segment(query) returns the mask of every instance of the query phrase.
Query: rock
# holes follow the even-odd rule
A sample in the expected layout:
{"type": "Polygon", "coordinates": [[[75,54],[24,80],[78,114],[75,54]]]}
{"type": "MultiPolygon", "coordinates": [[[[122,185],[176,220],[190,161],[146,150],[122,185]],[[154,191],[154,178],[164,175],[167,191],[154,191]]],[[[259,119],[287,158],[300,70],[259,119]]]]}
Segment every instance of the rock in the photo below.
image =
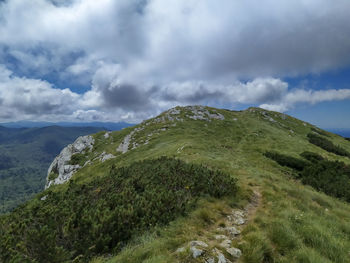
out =
{"type": "Polygon", "coordinates": [[[48,195],[46,195],[44,196],[39,200],[43,201],[47,199],[48,195]]]}
{"type": "Polygon", "coordinates": [[[231,263],[231,261],[225,258],[224,254],[219,250],[216,248],[214,248],[213,251],[214,254],[216,254],[218,259],[218,263],[231,263]]]}
{"type": "Polygon", "coordinates": [[[132,136],[135,132],[136,131],[132,131],[127,135],[125,136],[121,144],[120,144],[116,150],[118,152],[122,152],[122,154],[126,153],[128,151],[131,138],[132,138],[132,136]]]}
{"type": "Polygon", "coordinates": [[[245,215],[243,211],[239,210],[234,210],[232,214],[233,218],[233,223],[237,225],[241,225],[245,223],[245,221],[246,221],[244,217],[245,217],[245,215]]]}
{"type": "Polygon", "coordinates": [[[227,263],[227,261],[225,257],[221,252],[217,252],[218,263],[227,263]]]}
{"type": "Polygon", "coordinates": [[[233,220],[234,224],[239,225],[241,225],[245,223],[245,219],[241,217],[238,217],[233,220]]]}
{"type": "MultiPolygon", "coordinates": [[[[138,127],[133,130],[127,135],[125,136],[123,140],[117,148],[116,151],[118,152],[122,152],[122,154],[126,153],[129,149],[129,146],[133,137],[134,134],[141,131],[145,129],[145,127],[143,127],[148,125],[143,123],[144,125],[145,126],[138,127]]],[[[138,147],[140,145],[136,142],[133,142],[132,146],[133,145],[132,149],[134,149],[138,147]]]]}
{"type": "Polygon", "coordinates": [[[190,244],[191,247],[197,246],[204,247],[208,247],[208,246],[205,242],[201,241],[191,241],[190,244]]]}
{"type": "Polygon", "coordinates": [[[196,258],[202,255],[204,252],[203,250],[199,249],[194,246],[193,245],[190,249],[192,253],[193,258],[196,258]]]}
{"type": "Polygon", "coordinates": [[[168,114],[172,115],[176,115],[180,114],[180,110],[175,108],[173,108],[169,110],[168,113],[168,114]]]}
{"type": "Polygon", "coordinates": [[[227,253],[228,253],[236,259],[238,259],[242,254],[241,250],[237,248],[232,247],[230,248],[226,248],[227,253]]]}
{"type": "Polygon", "coordinates": [[[226,233],[227,233],[231,236],[233,237],[240,234],[241,233],[240,230],[239,230],[232,226],[233,227],[226,227],[225,229],[226,233]]]}
{"type": "Polygon", "coordinates": [[[85,152],[87,150],[91,151],[95,142],[93,136],[82,136],[78,137],[74,143],[67,146],[61,152],[54,160],[51,164],[48,170],[47,179],[46,186],[45,184],[45,189],[49,188],[51,185],[58,184],[62,184],[68,181],[76,171],[82,167],[79,165],[70,165],[69,163],[73,155],[85,152]],[[49,175],[52,173],[58,174],[56,178],[52,180],[49,179],[49,175]]]}
{"type": "Polygon", "coordinates": [[[110,137],[111,132],[107,132],[104,134],[104,138],[107,139],[110,137]]]}
{"type": "Polygon", "coordinates": [[[182,253],[186,250],[185,247],[181,247],[179,248],[174,252],[178,253],[182,253]]]}
{"type": "Polygon", "coordinates": [[[218,240],[227,239],[227,236],[225,235],[216,235],[214,236],[216,240],[218,240]]]}
{"type": "Polygon", "coordinates": [[[116,157],[112,154],[108,154],[105,152],[103,152],[99,157],[100,161],[103,162],[110,159],[114,158],[116,157]]]}
{"type": "Polygon", "coordinates": [[[216,113],[210,113],[205,107],[201,106],[186,106],[188,107],[184,107],[184,109],[191,112],[191,115],[187,114],[186,113],[186,117],[196,120],[200,120],[211,121],[211,119],[223,120],[225,119],[223,115],[219,113],[215,112],[216,113]]]}
{"type": "Polygon", "coordinates": [[[228,239],[227,239],[222,242],[220,244],[221,247],[228,248],[231,246],[232,241],[228,239]]]}
{"type": "Polygon", "coordinates": [[[204,250],[197,248],[197,246],[206,248],[207,247],[209,246],[204,242],[202,241],[192,241],[188,244],[190,245],[190,249],[192,253],[193,258],[196,258],[200,256],[204,253],[204,250]]]}
{"type": "Polygon", "coordinates": [[[236,229],[233,225],[232,227],[218,228],[216,229],[219,231],[227,233],[231,238],[234,238],[235,236],[240,234],[241,233],[240,230],[236,229]]]}
{"type": "Polygon", "coordinates": [[[213,258],[207,258],[209,259],[205,259],[205,263],[215,263],[215,259],[213,258]]]}

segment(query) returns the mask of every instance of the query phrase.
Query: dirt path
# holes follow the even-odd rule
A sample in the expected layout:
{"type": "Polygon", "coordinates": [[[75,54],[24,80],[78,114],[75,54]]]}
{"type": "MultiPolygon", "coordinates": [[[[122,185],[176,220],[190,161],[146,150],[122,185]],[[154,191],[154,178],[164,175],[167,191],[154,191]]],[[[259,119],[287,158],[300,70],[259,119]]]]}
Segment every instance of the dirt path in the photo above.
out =
{"type": "Polygon", "coordinates": [[[257,189],[256,188],[253,192],[252,200],[250,202],[245,208],[244,210],[246,211],[247,215],[247,222],[252,221],[250,220],[254,219],[256,212],[261,203],[261,194],[259,190],[257,189]]]}
{"type": "MultiPolygon", "coordinates": [[[[256,212],[260,205],[262,197],[258,188],[253,190],[253,195],[250,202],[242,209],[234,209],[221,220],[214,224],[211,228],[206,230],[204,241],[198,240],[191,241],[188,246],[193,258],[196,258],[196,262],[211,263],[215,262],[222,263],[240,262],[240,258],[242,254],[241,250],[232,245],[235,244],[241,240],[241,233],[246,226],[255,218],[256,212]]],[[[180,251],[185,253],[186,249],[185,245],[180,251]]]]}

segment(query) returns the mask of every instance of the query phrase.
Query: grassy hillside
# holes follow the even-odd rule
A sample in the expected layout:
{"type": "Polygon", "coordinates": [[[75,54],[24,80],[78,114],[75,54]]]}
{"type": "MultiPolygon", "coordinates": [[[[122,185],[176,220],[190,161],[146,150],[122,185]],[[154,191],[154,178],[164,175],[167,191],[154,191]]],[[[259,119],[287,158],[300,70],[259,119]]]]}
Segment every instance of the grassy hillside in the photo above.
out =
{"type": "Polygon", "coordinates": [[[100,128],[86,127],[75,127],[73,128],[54,126],[42,128],[10,128],[0,127],[0,214],[9,211],[30,198],[36,193],[40,192],[44,187],[47,170],[54,157],[68,144],[73,142],[79,136],[97,132],[101,130],[100,128]]]}
{"type": "MultiPolygon", "coordinates": [[[[300,178],[301,171],[306,173],[303,166],[296,170],[287,165],[283,166],[266,155],[268,151],[306,162],[310,162],[300,155],[306,151],[316,154],[329,162],[340,161],[345,171],[350,163],[348,155],[339,153],[350,152],[350,142],[337,135],[323,131],[309,124],[283,114],[252,108],[240,112],[199,107],[175,108],[135,127],[118,132],[113,132],[107,139],[102,131],[94,135],[96,142],[93,151],[84,154],[83,158],[94,161],[77,172],[73,177],[74,184],[87,187],[97,180],[110,180],[110,170],[134,165],[138,161],[156,159],[162,156],[166,156],[192,164],[203,165],[211,171],[218,171],[237,179],[238,191],[235,196],[215,198],[208,196],[201,196],[194,207],[181,216],[177,217],[165,226],[150,227],[144,232],[139,232],[123,245],[115,249],[105,250],[92,261],[95,262],[204,262],[204,258],[193,259],[189,252],[177,253],[176,250],[193,240],[200,240],[210,244],[205,255],[210,256],[213,248],[221,249],[213,238],[218,228],[227,224],[227,217],[233,208],[245,208],[254,201],[254,193],[261,196],[254,211],[250,213],[246,223],[240,227],[241,233],[239,237],[232,240],[232,245],[242,251],[242,255],[236,262],[350,262],[350,205],[340,198],[330,196],[324,193],[322,188],[315,189],[300,178]],[[332,143],[326,147],[310,141],[310,133],[332,143]],[[96,159],[103,152],[114,154],[115,158],[102,162],[96,159]],[[130,138],[128,148],[124,153],[116,151],[122,142],[126,143],[130,138]],[[333,146],[338,150],[333,152],[333,146]]],[[[70,183],[50,187],[21,209],[30,210],[38,206],[40,212],[40,198],[69,191],[70,183]]],[[[20,211],[17,210],[4,219],[3,226],[14,220],[19,224],[23,218],[20,211]]],[[[16,252],[27,255],[13,244],[12,249],[16,252]]],[[[84,261],[84,255],[75,257],[77,262],[84,261]]],[[[8,235],[6,227],[0,228],[3,234],[8,235]]],[[[64,230],[61,238],[67,238],[64,230]]],[[[346,171],[343,180],[348,180],[346,171]]],[[[102,232],[97,228],[96,235],[102,232]]],[[[317,182],[318,178],[310,172],[317,182]]],[[[60,242],[56,238],[55,245],[60,242]]],[[[224,255],[232,261],[229,255],[224,255]]]]}

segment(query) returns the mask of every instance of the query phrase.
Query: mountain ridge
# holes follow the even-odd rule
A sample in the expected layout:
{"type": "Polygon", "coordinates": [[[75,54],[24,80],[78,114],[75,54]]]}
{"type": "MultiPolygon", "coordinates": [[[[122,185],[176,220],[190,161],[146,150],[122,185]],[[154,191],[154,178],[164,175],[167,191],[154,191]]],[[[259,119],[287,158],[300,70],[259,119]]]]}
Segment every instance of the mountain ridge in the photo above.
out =
{"type": "MultiPolygon", "coordinates": [[[[3,219],[3,232],[8,239],[7,246],[0,243],[0,251],[11,257],[8,251],[17,241],[17,233],[22,233],[15,227],[10,238],[6,233],[7,220],[17,219],[18,224],[23,216],[39,220],[41,228],[47,229],[46,237],[49,247],[41,246],[39,252],[30,255],[42,263],[40,256],[50,257],[50,262],[63,262],[53,260],[60,257],[78,262],[207,262],[212,259],[216,262],[221,255],[229,262],[236,260],[229,252],[241,250],[239,262],[348,262],[348,255],[346,251],[350,251],[350,240],[346,237],[350,232],[350,204],[303,184],[299,172],[293,169],[291,161],[295,159],[311,165],[307,158],[321,158],[331,163],[336,162],[349,166],[349,158],[330,151],[334,145],[350,153],[350,143],[343,138],[285,114],[253,108],[242,111],[233,111],[200,106],[176,107],[138,125],[115,132],[102,132],[92,135],[94,141],[92,149],[74,153],[67,162],[71,165],[82,164],[69,180],[61,184],[53,185],[38,195],[26,205],[21,207],[3,219]],[[136,204],[136,200],[143,200],[139,194],[144,192],[143,174],[157,174],[156,180],[161,180],[162,170],[174,176],[174,184],[180,178],[178,165],[208,169],[208,174],[220,172],[224,178],[237,180],[237,190],[225,197],[214,198],[202,193],[184,214],[174,213],[170,222],[164,223],[161,212],[153,215],[152,226],[138,228],[126,227],[136,232],[124,232],[118,222],[127,216],[141,216],[148,213],[136,204]],[[219,228],[231,227],[226,219],[252,202],[257,188],[261,197],[253,220],[234,227],[241,232],[239,238],[230,239],[228,234],[220,233],[219,228]],[[138,194],[131,198],[121,190],[114,193],[110,185],[125,185],[125,189],[138,194]],[[285,166],[266,156],[266,152],[274,152],[283,155],[285,166]],[[308,134],[313,134],[327,143],[325,147],[311,142],[308,134]],[[213,235],[226,235],[228,247],[222,247],[213,235]],[[57,200],[66,200],[66,214],[58,213],[62,209],[57,200]],[[119,212],[108,202],[110,198],[123,207],[119,212]],[[98,157],[102,154],[111,154],[115,157],[104,161],[98,157]],[[193,258],[192,252],[199,249],[203,252],[199,257],[193,258]],[[123,242],[117,245],[117,237],[125,233],[123,242]],[[193,241],[203,241],[208,247],[201,247],[193,241]],[[94,209],[89,211],[88,204],[96,202],[94,209]],[[300,155],[308,151],[315,155],[300,155]],[[112,224],[115,228],[103,230],[112,224]],[[163,155],[170,159],[164,162],[163,155]],[[86,238],[86,245],[80,238],[86,238]],[[125,198],[117,196],[120,192],[125,198]],[[74,243],[75,249],[68,245],[74,243]],[[80,217],[81,212],[86,216],[80,217]]],[[[191,183],[200,185],[193,174],[193,181],[188,181],[170,195],[164,193],[164,202],[169,202],[192,188],[191,183]]],[[[18,257],[28,255],[27,247],[35,244],[29,239],[25,239],[22,247],[13,250],[18,257]]],[[[26,228],[39,236],[44,235],[28,221],[26,228]]],[[[210,176],[213,187],[220,187],[220,183],[210,176]]],[[[154,214],[168,207],[163,205],[154,210],[154,214]]],[[[161,197],[148,188],[155,200],[161,197]]],[[[149,202],[142,203],[145,208],[151,204],[152,198],[148,197],[149,202]]],[[[163,182],[166,187],[171,179],[163,182]]],[[[191,171],[186,178],[192,179],[191,171]]],[[[132,222],[145,222],[140,219],[132,222]]]]}

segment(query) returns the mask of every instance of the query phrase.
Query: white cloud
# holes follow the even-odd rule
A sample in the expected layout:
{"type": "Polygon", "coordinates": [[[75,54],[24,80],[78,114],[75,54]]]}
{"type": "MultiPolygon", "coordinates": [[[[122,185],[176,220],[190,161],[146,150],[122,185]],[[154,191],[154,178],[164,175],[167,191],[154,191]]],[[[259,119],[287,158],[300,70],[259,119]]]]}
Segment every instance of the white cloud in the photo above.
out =
{"type": "Polygon", "coordinates": [[[199,104],[214,105],[227,105],[248,104],[259,105],[263,108],[282,112],[291,109],[300,103],[313,104],[328,101],[350,99],[350,89],[336,90],[326,90],[316,91],[301,89],[289,90],[287,83],[275,78],[258,78],[246,83],[239,82],[229,85],[222,85],[217,83],[203,82],[175,82],[163,87],[156,87],[150,84],[144,87],[140,87],[135,84],[126,82],[119,76],[121,69],[120,65],[101,64],[93,78],[92,89],[82,94],[78,94],[66,89],[56,89],[49,82],[38,79],[30,79],[17,76],[5,67],[0,65],[0,121],[17,120],[45,120],[56,121],[60,120],[77,121],[122,121],[137,122],[155,115],[166,109],[178,105],[199,104]]]}
{"type": "Polygon", "coordinates": [[[315,72],[341,67],[350,63],[350,32],[349,23],[350,3],[346,0],[339,0],[336,4],[328,0],[316,0],[280,1],[268,0],[263,2],[255,0],[238,1],[156,0],[102,0],[68,1],[68,5],[55,5],[46,0],[23,1],[19,0],[10,0],[0,4],[2,16],[0,23],[0,43],[8,48],[11,53],[26,64],[28,60],[23,52],[39,57],[44,56],[38,50],[54,50],[54,54],[45,54],[50,58],[46,63],[61,69],[66,68],[74,74],[93,66],[90,60],[86,66],[78,65],[66,58],[72,52],[82,52],[82,56],[94,57],[96,63],[100,60],[121,64],[129,77],[148,78],[159,81],[181,81],[198,79],[203,80],[231,77],[246,77],[253,78],[270,75],[277,76],[315,72]],[[56,56],[61,59],[51,59],[56,56]]]}
{"type": "Polygon", "coordinates": [[[312,104],[330,100],[349,99],[348,90],[315,91],[304,89],[289,90],[288,84],[281,79],[285,76],[322,72],[343,67],[350,64],[350,1],[339,0],[335,3],[329,0],[268,0],[263,2],[256,0],[237,1],[227,0],[218,1],[210,0],[119,0],[50,0],[8,0],[0,3],[0,63],[7,66],[0,68],[0,99],[3,118],[57,118],[118,120],[123,117],[133,121],[148,117],[176,104],[205,104],[216,105],[256,104],[269,109],[285,111],[301,103],[312,104]],[[89,85],[85,94],[78,94],[41,79],[47,74],[53,74],[58,79],[72,80],[76,83],[89,85]]]}
{"type": "Polygon", "coordinates": [[[12,111],[13,115],[18,114],[22,116],[28,116],[46,114],[60,114],[69,113],[75,103],[79,101],[80,95],[74,93],[67,89],[59,89],[53,88],[51,84],[46,81],[38,79],[30,79],[23,77],[14,76],[11,71],[0,65],[0,88],[1,108],[6,112],[12,111]]]}
{"type": "Polygon", "coordinates": [[[271,104],[263,104],[259,106],[261,107],[270,110],[283,112],[292,109],[298,105],[302,103],[311,104],[315,104],[323,102],[331,101],[350,100],[350,89],[342,89],[336,90],[337,89],[322,90],[318,90],[316,91],[314,90],[296,89],[287,93],[281,100],[271,104]]]}

